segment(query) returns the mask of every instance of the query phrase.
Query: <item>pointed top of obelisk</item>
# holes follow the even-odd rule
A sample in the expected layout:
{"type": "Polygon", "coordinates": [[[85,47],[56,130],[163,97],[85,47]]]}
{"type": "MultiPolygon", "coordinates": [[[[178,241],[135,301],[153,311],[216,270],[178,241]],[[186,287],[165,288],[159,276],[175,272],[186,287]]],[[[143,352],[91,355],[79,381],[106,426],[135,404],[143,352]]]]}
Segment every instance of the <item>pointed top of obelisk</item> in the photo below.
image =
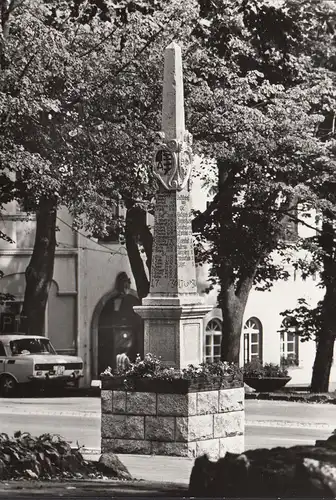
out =
{"type": "Polygon", "coordinates": [[[165,134],[167,140],[177,139],[178,140],[183,140],[185,128],[184,103],[183,80],[181,47],[174,42],[173,42],[165,49],[164,68],[163,95],[162,114],[162,130],[165,134]]]}

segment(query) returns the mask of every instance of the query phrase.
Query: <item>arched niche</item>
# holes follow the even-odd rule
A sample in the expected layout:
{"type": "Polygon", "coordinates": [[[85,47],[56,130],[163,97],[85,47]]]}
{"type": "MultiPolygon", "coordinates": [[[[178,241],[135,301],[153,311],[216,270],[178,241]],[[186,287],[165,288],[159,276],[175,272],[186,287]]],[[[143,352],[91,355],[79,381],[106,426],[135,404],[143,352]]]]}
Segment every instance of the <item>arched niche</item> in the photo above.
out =
{"type": "Polygon", "coordinates": [[[130,281],[126,273],[123,272],[118,274],[114,288],[100,299],[96,306],[92,317],[91,328],[91,356],[92,378],[99,378],[100,373],[108,367],[116,368],[116,355],[126,351],[131,360],[135,359],[137,352],[143,357],[143,320],[133,311],[133,306],[140,305],[141,301],[138,299],[136,291],[130,288],[130,281]]]}

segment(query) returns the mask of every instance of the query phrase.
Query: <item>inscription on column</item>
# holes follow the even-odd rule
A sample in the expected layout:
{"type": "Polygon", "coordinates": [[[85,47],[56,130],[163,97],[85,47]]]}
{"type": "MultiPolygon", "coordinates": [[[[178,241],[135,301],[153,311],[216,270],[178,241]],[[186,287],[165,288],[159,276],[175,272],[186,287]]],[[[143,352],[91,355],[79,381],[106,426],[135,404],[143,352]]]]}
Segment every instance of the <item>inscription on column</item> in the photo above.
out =
{"type": "Polygon", "coordinates": [[[174,193],[165,192],[157,194],[155,216],[154,239],[151,275],[151,293],[177,293],[177,269],[176,246],[176,206],[174,193]]]}
{"type": "Polygon", "coordinates": [[[177,233],[177,266],[179,271],[178,274],[178,287],[179,293],[186,294],[190,294],[197,293],[196,276],[194,251],[192,233],[190,206],[190,196],[188,192],[177,192],[176,207],[177,233]]]}
{"type": "Polygon", "coordinates": [[[172,295],[183,294],[197,294],[196,276],[190,210],[190,200],[188,192],[163,192],[158,194],[156,203],[153,254],[151,276],[151,294],[168,294],[172,295]]]}

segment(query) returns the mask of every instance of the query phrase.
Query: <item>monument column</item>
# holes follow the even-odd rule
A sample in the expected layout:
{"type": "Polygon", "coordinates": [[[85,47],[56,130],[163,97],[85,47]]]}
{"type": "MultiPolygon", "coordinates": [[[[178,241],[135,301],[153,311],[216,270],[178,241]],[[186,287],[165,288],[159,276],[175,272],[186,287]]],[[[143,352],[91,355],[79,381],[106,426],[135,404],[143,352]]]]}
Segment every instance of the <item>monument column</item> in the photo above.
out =
{"type": "Polygon", "coordinates": [[[155,148],[153,172],[158,181],[159,189],[156,198],[153,251],[149,295],[142,300],[142,305],[133,308],[144,320],[144,352],[161,356],[163,362],[181,369],[191,363],[198,364],[203,361],[203,346],[204,342],[203,317],[212,308],[205,305],[197,292],[196,273],[191,221],[190,190],[190,178],[193,160],[191,145],[192,137],[185,128],[182,64],[181,48],[174,42],[165,50],[162,119],[162,130],[158,135],[155,148]]]}

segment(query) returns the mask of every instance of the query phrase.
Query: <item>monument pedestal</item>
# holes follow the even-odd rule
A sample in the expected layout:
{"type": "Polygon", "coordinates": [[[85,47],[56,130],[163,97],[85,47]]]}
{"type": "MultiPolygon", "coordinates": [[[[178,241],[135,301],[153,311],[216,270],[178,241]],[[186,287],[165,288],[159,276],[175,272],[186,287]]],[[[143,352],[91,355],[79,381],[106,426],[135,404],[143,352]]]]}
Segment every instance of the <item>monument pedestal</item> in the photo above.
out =
{"type": "Polygon", "coordinates": [[[153,306],[140,306],[134,307],[135,312],[141,316],[144,320],[144,352],[153,354],[161,357],[162,363],[177,368],[185,368],[190,364],[199,365],[203,360],[203,352],[204,336],[203,319],[206,313],[210,310],[209,306],[200,304],[194,305],[182,305],[170,306],[165,304],[153,306]]]}

